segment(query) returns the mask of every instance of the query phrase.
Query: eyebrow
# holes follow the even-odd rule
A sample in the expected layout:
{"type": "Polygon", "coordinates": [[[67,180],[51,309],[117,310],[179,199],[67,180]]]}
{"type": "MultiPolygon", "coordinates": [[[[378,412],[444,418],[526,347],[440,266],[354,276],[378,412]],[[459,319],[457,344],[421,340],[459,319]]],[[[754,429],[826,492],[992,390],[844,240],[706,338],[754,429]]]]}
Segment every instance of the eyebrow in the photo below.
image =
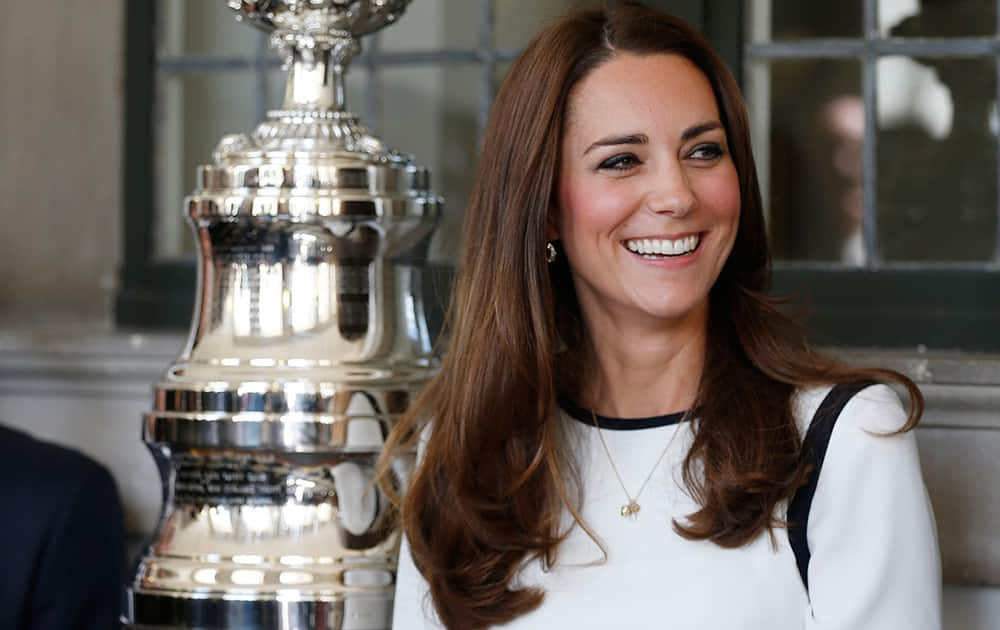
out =
{"type": "MultiPolygon", "coordinates": [[[[598,147],[609,146],[644,144],[648,144],[649,138],[645,134],[639,133],[617,136],[609,136],[601,139],[593,143],[585,150],[583,155],[588,154],[592,150],[598,147]]],[[[706,121],[692,126],[684,130],[681,136],[681,141],[687,141],[708,132],[722,127],[721,123],[717,121],[706,121]]]]}
{"type": "Polygon", "coordinates": [[[710,131],[722,128],[720,121],[706,121],[690,127],[683,132],[681,136],[682,141],[686,141],[701,135],[710,131]]]}
{"type": "Polygon", "coordinates": [[[612,146],[638,144],[647,144],[649,140],[645,134],[630,134],[622,136],[611,136],[603,138],[593,143],[584,151],[583,155],[587,154],[592,150],[598,147],[607,146],[612,146]]]}

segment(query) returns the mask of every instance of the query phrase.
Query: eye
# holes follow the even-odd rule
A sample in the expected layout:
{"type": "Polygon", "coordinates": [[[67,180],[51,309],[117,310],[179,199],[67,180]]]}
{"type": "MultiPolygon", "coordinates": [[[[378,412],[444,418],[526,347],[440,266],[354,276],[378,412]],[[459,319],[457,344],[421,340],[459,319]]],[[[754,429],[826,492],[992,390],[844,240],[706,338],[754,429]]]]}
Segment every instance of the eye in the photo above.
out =
{"type": "Polygon", "coordinates": [[[690,153],[689,157],[697,160],[708,161],[713,161],[723,156],[725,152],[721,145],[714,143],[707,143],[696,146],[690,153]]]}
{"type": "Polygon", "coordinates": [[[641,164],[641,162],[636,155],[629,153],[616,155],[604,161],[598,166],[598,170],[615,170],[622,171],[629,170],[641,164]]]}

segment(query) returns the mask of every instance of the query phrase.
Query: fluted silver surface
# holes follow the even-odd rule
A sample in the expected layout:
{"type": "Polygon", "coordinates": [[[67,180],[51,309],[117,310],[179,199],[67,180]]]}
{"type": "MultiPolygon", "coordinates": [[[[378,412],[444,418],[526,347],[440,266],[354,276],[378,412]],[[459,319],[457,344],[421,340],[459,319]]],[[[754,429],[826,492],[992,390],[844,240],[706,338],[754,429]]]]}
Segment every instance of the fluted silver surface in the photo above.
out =
{"type": "MultiPolygon", "coordinates": [[[[156,386],[153,409],[144,419],[143,435],[162,472],[164,505],[161,522],[128,590],[124,621],[134,628],[197,628],[373,630],[389,628],[399,535],[387,498],[372,483],[374,467],[389,429],[436,367],[424,314],[420,284],[427,246],[443,204],[429,189],[429,175],[409,157],[389,150],[347,111],[343,98],[343,70],[359,48],[356,38],[398,18],[410,0],[265,0],[228,2],[242,19],[272,31],[271,41],[290,69],[285,104],[249,135],[226,136],[217,147],[213,163],[199,168],[197,189],[185,200],[200,252],[197,305],[187,346],[156,386]]],[[[393,465],[396,486],[402,488],[410,462],[403,457],[393,465]]]]}

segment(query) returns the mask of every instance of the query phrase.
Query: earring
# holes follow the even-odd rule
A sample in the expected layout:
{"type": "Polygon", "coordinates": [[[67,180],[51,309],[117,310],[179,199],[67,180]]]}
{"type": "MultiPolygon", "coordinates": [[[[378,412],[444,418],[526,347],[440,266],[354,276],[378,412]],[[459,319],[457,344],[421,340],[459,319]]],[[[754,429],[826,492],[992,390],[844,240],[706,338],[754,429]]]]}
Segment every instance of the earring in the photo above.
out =
{"type": "Polygon", "coordinates": [[[546,247],[547,257],[547,262],[550,264],[556,259],[557,255],[557,251],[554,246],[552,241],[549,241],[546,247]]]}

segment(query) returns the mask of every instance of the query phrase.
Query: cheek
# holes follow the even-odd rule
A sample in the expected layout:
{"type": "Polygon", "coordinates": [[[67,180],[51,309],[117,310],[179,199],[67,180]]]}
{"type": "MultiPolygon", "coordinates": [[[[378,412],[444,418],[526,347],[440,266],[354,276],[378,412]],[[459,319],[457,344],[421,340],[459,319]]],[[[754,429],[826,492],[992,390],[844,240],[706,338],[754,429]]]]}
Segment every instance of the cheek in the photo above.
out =
{"type": "Polygon", "coordinates": [[[571,242],[592,239],[613,230],[631,212],[628,197],[622,187],[610,187],[598,178],[565,176],[560,179],[559,204],[560,237],[571,248],[571,242]]]}
{"type": "Polygon", "coordinates": [[[699,195],[700,204],[704,212],[711,215],[715,222],[730,229],[734,238],[739,219],[741,203],[739,181],[734,167],[730,168],[705,182],[699,195]]]}

